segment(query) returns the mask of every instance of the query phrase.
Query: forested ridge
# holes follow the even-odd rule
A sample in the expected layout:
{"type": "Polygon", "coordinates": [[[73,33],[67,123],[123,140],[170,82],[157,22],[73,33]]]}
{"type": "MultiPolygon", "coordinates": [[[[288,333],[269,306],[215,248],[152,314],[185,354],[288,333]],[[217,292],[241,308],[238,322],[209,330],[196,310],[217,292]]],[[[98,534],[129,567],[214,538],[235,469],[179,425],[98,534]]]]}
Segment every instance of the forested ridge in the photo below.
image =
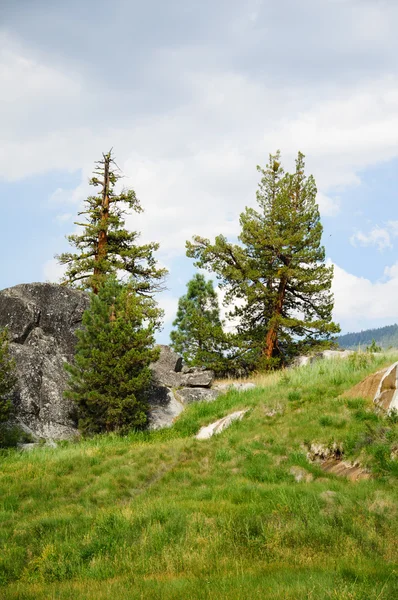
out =
{"type": "Polygon", "coordinates": [[[338,337],[338,343],[341,348],[349,349],[353,348],[357,349],[360,346],[367,346],[371,344],[373,339],[380,346],[385,349],[391,347],[395,348],[398,347],[398,324],[394,324],[385,327],[363,330],[359,332],[345,334],[338,337]]]}

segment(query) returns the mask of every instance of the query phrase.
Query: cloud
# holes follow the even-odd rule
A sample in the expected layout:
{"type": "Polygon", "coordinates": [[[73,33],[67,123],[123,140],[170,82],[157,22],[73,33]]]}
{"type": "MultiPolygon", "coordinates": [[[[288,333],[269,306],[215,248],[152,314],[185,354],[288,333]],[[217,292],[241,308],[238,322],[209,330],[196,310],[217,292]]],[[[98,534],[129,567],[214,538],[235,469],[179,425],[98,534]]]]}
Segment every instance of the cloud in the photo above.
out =
{"type": "Polygon", "coordinates": [[[317,197],[317,201],[319,206],[320,212],[322,216],[331,217],[338,215],[341,209],[340,202],[338,198],[333,198],[322,193],[318,193],[317,197]]]}
{"type": "Polygon", "coordinates": [[[358,231],[350,237],[350,241],[353,246],[376,246],[380,252],[387,248],[392,249],[391,237],[389,232],[385,229],[375,226],[368,234],[358,231]]]}
{"type": "Polygon", "coordinates": [[[334,319],[341,324],[343,331],[353,331],[370,327],[376,327],[391,323],[398,322],[398,262],[390,266],[386,267],[384,271],[385,278],[375,282],[365,278],[349,273],[338,265],[334,265],[334,273],[333,290],[335,299],[334,312],[334,319]]]}
{"type": "Polygon", "coordinates": [[[60,265],[56,259],[49,259],[43,266],[43,279],[51,283],[58,283],[62,277],[65,271],[65,265],[60,265]]]}
{"type": "Polygon", "coordinates": [[[354,247],[358,245],[361,246],[376,246],[380,252],[386,249],[392,249],[393,245],[392,240],[398,236],[398,221],[394,221],[390,220],[385,223],[384,228],[377,225],[372,228],[368,233],[364,233],[361,231],[356,231],[350,238],[350,242],[354,247]]]}

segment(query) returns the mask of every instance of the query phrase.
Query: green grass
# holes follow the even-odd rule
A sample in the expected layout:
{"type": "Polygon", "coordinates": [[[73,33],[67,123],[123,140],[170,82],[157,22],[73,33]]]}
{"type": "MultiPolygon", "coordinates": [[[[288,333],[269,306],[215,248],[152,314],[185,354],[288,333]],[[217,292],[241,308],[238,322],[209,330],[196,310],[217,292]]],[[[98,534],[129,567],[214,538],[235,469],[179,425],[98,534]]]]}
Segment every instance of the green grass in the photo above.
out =
{"type": "Polygon", "coordinates": [[[271,384],[243,393],[231,392],[214,402],[190,405],[172,429],[149,433],[133,434],[124,438],[111,435],[75,443],[64,443],[56,449],[40,448],[27,454],[9,450],[0,455],[0,598],[5,600],[62,599],[251,599],[336,599],[389,600],[398,596],[397,461],[391,459],[391,449],[398,446],[398,419],[374,415],[371,403],[363,399],[343,399],[338,396],[368,374],[398,359],[393,355],[322,363],[274,376],[271,384]],[[318,465],[307,463],[306,443],[343,444],[347,459],[359,459],[375,474],[371,480],[354,483],[323,472],[318,465]],[[206,442],[193,439],[193,434],[202,426],[243,407],[251,409],[241,422],[235,422],[228,430],[206,442]],[[310,483],[297,483],[289,470],[295,465],[306,469],[314,477],[310,483]],[[272,408],[280,411],[274,417],[266,416],[272,408]]]}

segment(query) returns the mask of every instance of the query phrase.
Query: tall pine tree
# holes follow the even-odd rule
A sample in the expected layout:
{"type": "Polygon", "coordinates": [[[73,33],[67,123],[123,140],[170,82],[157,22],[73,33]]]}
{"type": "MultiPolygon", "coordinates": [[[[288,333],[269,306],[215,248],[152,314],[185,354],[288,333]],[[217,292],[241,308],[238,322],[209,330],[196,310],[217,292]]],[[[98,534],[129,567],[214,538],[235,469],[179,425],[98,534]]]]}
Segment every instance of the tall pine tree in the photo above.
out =
{"type": "Polygon", "coordinates": [[[323,230],[316,200],[317,188],[313,177],[304,174],[304,154],[298,153],[295,170],[292,174],[283,172],[279,152],[270,156],[269,163],[265,169],[257,167],[262,176],[257,194],[258,209],[246,208],[240,217],[241,231],[239,244],[232,244],[223,236],[218,236],[213,243],[197,235],[192,242],[187,242],[187,255],[196,259],[196,265],[216,273],[226,291],[226,301],[236,305],[231,315],[239,320],[238,330],[242,340],[257,356],[257,363],[268,367],[286,363],[291,357],[315,347],[330,345],[332,336],[340,330],[332,320],[333,298],[331,291],[333,267],[325,264],[325,253],[321,240],[323,230]]]}
{"type": "Polygon", "coordinates": [[[112,431],[124,433],[133,428],[142,428],[147,424],[148,404],[148,392],[151,380],[149,364],[157,358],[158,352],[154,347],[154,332],[157,326],[158,313],[150,299],[140,296],[132,286],[120,284],[113,275],[100,286],[98,295],[92,294],[90,306],[83,315],[83,328],[77,332],[78,340],[75,356],[74,364],[65,366],[69,374],[69,388],[65,395],[77,404],[80,431],[90,434],[112,431]]]}
{"type": "Polygon", "coordinates": [[[227,360],[225,353],[227,337],[223,330],[218,299],[212,281],[207,281],[202,274],[197,274],[187,283],[187,293],[179,299],[177,316],[173,324],[175,328],[170,335],[173,349],[182,355],[187,365],[194,366],[203,366],[213,369],[217,374],[224,373],[227,368],[227,360]]]}
{"type": "Polygon", "coordinates": [[[133,189],[124,189],[117,194],[115,187],[121,177],[119,170],[110,151],[102,156],[101,160],[96,163],[96,168],[89,184],[98,188],[98,194],[87,197],[84,209],[79,215],[85,215],[85,220],[74,223],[83,229],[82,233],[68,236],[69,243],[77,248],[77,252],[66,252],[56,256],[60,263],[67,267],[63,283],[69,285],[92,291],[96,294],[109,274],[126,274],[130,276],[131,282],[138,294],[149,296],[160,290],[167,270],[158,267],[154,255],[159,246],[156,242],[137,246],[139,231],[130,232],[125,227],[125,218],[127,211],[142,212],[141,205],[133,189]]]}

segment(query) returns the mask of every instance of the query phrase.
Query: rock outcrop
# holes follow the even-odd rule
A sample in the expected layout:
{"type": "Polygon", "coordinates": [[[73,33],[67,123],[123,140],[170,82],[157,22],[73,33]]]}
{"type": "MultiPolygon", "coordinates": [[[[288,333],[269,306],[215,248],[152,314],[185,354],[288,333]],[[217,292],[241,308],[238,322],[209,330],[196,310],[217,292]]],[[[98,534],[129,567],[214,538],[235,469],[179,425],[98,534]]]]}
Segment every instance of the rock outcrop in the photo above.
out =
{"type": "MultiPolygon", "coordinates": [[[[49,440],[68,439],[77,435],[76,422],[77,418],[75,405],[63,397],[67,384],[67,375],[64,364],[73,360],[77,338],[76,330],[81,327],[82,316],[89,303],[88,295],[80,291],[49,283],[33,283],[20,285],[0,291],[0,328],[7,327],[10,335],[10,351],[16,363],[18,383],[13,397],[15,422],[37,442],[42,438],[49,440]]],[[[167,346],[161,346],[159,360],[151,366],[153,380],[150,396],[149,427],[153,429],[170,426],[187,404],[199,401],[213,401],[222,393],[226,392],[231,386],[212,388],[214,373],[210,370],[199,368],[184,367],[182,358],[167,346]]],[[[243,389],[250,384],[244,384],[243,389]]]]}
{"type": "Polygon", "coordinates": [[[384,372],[383,372],[374,398],[374,402],[377,407],[389,412],[398,410],[398,364],[397,362],[392,365],[384,372]]]}
{"type": "Polygon", "coordinates": [[[362,381],[342,394],[342,398],[363,398],[369,400],[373,400],[376,409],[388,413],[398,409],[398,361],[389,367],[378,371],[368,376],[362,381]]]}
{"type": "Polygon", "coordinates": [[[66,386],[67,376],[63,364],[73,358],[76,340],[75,332],[81,325],[82,314],[88,305],[88,296],[82,292],[53,284],[33,283],[20,285],[0,291],[0,328],[7,327],[10,335],[10,351],[16,363],[18,383],[14,396],[16,419],[19,425],[34,438],[65,439],[76,435],[75,411],[72,403],[64,398],[63,393],[66,386]]]}
{"type": "Polygon", "coordinates": [[[211,401],[216,399],[221,392],[211,388],[214,378],[214,373],[210,370],[192,367],[183,367],[182,358],[168,346],[161,345],[159,360],[151,365],[153,376],[153,383],[150,398],[149,428],[154,429],[171,426],[175,419],[184,409],[185,405],[199,401],[211,401]]]}

